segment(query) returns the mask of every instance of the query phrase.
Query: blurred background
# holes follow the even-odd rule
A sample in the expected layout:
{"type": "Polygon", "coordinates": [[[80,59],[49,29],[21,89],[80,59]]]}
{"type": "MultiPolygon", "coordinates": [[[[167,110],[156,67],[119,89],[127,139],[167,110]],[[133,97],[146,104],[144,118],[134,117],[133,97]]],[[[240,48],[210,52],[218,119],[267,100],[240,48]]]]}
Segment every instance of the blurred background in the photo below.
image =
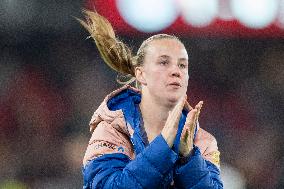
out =
{"type": "Polygon", "coordinates": [[[82,18],[81,9],[85,7],[97,11],[109,19],[120,38],[132,48],[134,53],[145,39],[156,33],[165,33],[177,35],[184,42],[190,58],[188,95],[191,105],[201,100],[205,101],[200,120],[201,127],[213,134],[217,139],[221,155],[222,176],[227,189],[255,189],[284,188],[283,110],[284,72],[284,0],[154,0],[91,0],[87,1],[77,0],[70,1],[0,0],[0,189],[57,188],[82,188],[82,177],[81,173],[82,159],[90,136],[88,124],[93,113],[107,94],[120,86],[116,82],[116,74],[105,65],[100,57],[93,41],[87,38],[88,34],[73,17],[82,18]]]}

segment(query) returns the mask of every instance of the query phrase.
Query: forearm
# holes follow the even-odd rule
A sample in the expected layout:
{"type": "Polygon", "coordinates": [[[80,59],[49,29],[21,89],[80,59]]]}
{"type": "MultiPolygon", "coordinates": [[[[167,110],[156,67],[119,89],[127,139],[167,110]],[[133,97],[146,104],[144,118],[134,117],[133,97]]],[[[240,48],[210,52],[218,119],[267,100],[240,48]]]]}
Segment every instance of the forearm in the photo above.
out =
{"type": "Polygon", "coordinates": [[[220,172],[218,168],[214,165],[208,161],[204,160],[198,148],[196,147],[195,147],[192,155],[188,158],[188,162],[182,165],[180,163],[176,168],[174,178],[177,187],[180,188],[210,188],[219,189],[223,188],[223,185],[220,176],[220,172]]]}
{"type": "Polygon", "coordinates": [[[144,151],[137,155],[135,159],[131,161],[125,155],[121,154],[111,154],[100,157],[92,161],[86,166],[84,172],[83,170],[86,186],[90,186],[84,188],[124,188],[157,188],[164,184],[165,184],[165,179],[169,172],[173,170],[175,163],[177,159],[177,154],[171,150],[168,146],[166,142],[160,134],[156,139],[151,142],[150,144],[144,151]]]}

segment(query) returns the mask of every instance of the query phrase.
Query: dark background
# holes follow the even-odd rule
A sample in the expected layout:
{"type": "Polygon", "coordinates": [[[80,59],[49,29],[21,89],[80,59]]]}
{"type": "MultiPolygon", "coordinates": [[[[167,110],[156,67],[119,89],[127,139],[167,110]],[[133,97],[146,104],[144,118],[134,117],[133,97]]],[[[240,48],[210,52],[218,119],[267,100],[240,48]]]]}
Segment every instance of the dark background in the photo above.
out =
{"type": "MultiPolygon", "coordinates": [[[[72,16],[82,17],[80,12],[83,4],[80,0],[45,1],[40,2],[27,0],[17,1],[1,0],[0,5],[0,188],[82,188],[82,177],[81,173],[82,159],[90,136],[88,124],[92,115],[106,94],[119,87],[116,81],[116,73],[108,68],[103,62],[92,40],[86,40],[88,34],[72,16]]],[[[200,100],[204,101],[204,107],[200,116],[201,127],[213,134],[217,139],[221,155],[222,174],[227,188],[237,188],[238,183],[244,188],[252,189],[271,188],[283,188],[283,171],[284,167],[283,150],[283,134],[284,50],[284,42],[282,37],[251,38],[225,37],[186,37],[180,37],[187,49],[190,59],[189,71],[190,75],[188,92],[189,102],[193,105],[200,100]]],[[[135,53],[140,45],[150,34],[132,36],[120,34],[120,39],[129,44],[135,53]]]]}

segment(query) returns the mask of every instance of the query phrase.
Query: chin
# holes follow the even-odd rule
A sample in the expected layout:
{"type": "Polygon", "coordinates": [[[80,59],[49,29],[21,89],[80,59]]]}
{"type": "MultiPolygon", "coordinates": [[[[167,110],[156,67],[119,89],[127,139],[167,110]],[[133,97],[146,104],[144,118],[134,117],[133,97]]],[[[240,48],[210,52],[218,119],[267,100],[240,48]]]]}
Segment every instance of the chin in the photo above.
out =
{"type": "Polygon", "coordinates": [[[170,106],[175,106],[181,97],[179,96],[170,96],[170,98],[169,96],[167,100],[170,106]]]}
{"type": "Polygon", "coordinates": [[[171,108],[177,104],[177,102],[185,95],[181,92],[178,92],[168,91],[164,93],[163,92],[163,96],[161,93],[158,95],[157,96],[160,102],[165,105],[171,107],[171,108]]]}
{"type": "Polygon", "coordinates": [[[172,104],[176,105],[177,102],[182,98],[183,98],[186,93],[187,92],[185,92],[180,91],[175,93],[173,92],[169,93],[167,96],[167,101],[172,104]]]}

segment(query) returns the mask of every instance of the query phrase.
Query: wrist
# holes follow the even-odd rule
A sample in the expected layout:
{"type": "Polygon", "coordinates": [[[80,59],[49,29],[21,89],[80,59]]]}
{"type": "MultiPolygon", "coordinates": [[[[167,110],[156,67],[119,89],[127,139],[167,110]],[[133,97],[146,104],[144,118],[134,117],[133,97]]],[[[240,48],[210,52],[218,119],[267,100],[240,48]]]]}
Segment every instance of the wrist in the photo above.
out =
{"type": "Polygon", "coordinates": [[[179,153],[179,158],[178,162],[182,165],[187,163],[189,159],[192,155],[193,153],[193,147],[190,151],[189,149],[189,152],[185,153],[179,153]]]}
{"type": "Polygon", "coordinates": [[[172,148],[172,146],[173,146],[176,135],[172,133],[176,133],[178,131],[176,130],[170,130],[172,131],[166,130],[162,130],[161,134],[164,139],[167,143],[170,148],[172,148]]]}
{"type": "Polygon", "coordinates": [[[186,147],[182,148],[182,146],[180,146],[179,155],[181,157],[186,157],[190,155],[193,149],[193,147],[189,148],[190,147],[186,147]]]}

